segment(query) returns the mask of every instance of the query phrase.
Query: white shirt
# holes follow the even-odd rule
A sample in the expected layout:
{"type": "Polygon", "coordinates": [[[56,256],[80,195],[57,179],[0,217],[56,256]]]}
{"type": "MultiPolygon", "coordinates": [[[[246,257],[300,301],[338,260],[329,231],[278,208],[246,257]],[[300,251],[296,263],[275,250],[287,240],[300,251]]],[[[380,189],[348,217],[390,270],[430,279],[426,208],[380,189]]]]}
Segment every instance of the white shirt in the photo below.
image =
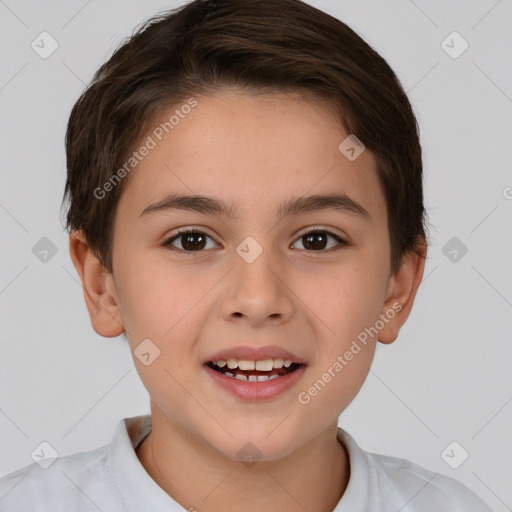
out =
{"type": "MultiPolygon", "coordinates": [[[[152,425],[150,414],[124,419],[120,421],[110,444],[94,450],[59,457],[45,470],[36,462],[0,478],[0,512],[6,512],[182,512],[186,510],[165,492],[149,475],[138,459],[135,449],[150,432],[152,425]]],[[[369,453],[360,448],[348,433],[338,427],[338,438],[346,448],[350,459],[350,478],[344,494],[333,512],[492,512],[489,508],[470,490],[454,479],[434,473],[404,459],[369,453]]],[[[207,506],[201,507],[201,497],[197,504],[191,504],[200,512],[207,511],[207,506]]]]}

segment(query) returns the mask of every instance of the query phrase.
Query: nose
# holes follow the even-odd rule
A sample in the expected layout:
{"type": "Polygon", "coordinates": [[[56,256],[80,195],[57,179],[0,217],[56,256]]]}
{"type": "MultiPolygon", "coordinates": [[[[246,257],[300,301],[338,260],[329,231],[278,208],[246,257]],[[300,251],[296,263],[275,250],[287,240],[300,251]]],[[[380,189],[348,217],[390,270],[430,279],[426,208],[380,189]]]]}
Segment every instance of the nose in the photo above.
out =
{"type": "Polygon", "coordinates": [[[260,326],[268,322],[279,324],[288,321],[293,312],[293,293],[286,278],[287,272],[283,267],[284,262],[278,260],[270,254],[271,250],[263,250],[256,260],[249,263],[241,257],[235,256],[233,270],[227,275],[221,306],[221,313],[226,321],[244,321],[253,326],[260,326]]]}

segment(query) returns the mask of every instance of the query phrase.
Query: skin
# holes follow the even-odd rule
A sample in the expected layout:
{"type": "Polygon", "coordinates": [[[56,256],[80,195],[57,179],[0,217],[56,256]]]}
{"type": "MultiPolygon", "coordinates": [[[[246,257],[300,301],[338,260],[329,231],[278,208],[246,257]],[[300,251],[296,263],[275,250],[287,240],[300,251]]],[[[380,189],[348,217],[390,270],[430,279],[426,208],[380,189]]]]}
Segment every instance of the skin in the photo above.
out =
{"type": "Polygon", "coordinates": [[[227,503],[240,503],[245,510],[332,511],[344,493],[350,473],[347,452],[336,438],[338,417],[358,393],[369,371],[377,342],[392,343],[409,315],[424,269],[425,245],[422,257],[407,252],[398,271],[392,273],[385,198],[378,183],[373,155],[367,150],[351,162],[337,148],[347,134],[330,114],[329,105],[318,99],[308,101],[294,94],[255,96],[236,90],[224,90],[198,100],[198,105],[138,165],[131,175],[116,210],[113,244],[113,274],[107,272],[85,243],[83,232],[70,233],[70,255],[81,279],[93,329],[102,336],[111,337],[126,333],[132,353],[146,337],[160,348],[160,356],[148,367],[134,357],[135,366],[151,398],[152,432],[137,449],[138,458],[151,477],[182,506],[211,512],[224,511],[227,503]],[[296,353],[307,362],[306,372],[295,386],[274,399],[254,404],[235,397],[213,384],[201,363],[216,351],[242,344],[257,346],[275,344],[296,353]],[[276,207],[286,198],[334,192],[346,193],[370,213],[369,221],[351,213],[329,210],[292,216],[277,222],[276,207]],[[210,214],[177,210],[139,217],[142,211],[171,192],[203,194],[234,202],[240,213],[236,220],[210,214]],[[348,349],[355,338],[398,302],[403,307],[306,406],[298,402],[297,395],[306,390],[348,349]],[[185,251],[187,239],[177,238],[171,247],[162,244],[188,225],[210,236],[202,252],[185,251]],[[336,239],[328,238],[325,245],[313,250],[302,236],[314,227],[332,232],[349,241],[349,246],[338,246],[336,239]],[[234,250],[249,235],[261,245],[263,253],[249,265],[234,250]],[[256,464],[247,468],[236,454],[249,441],[263,454],[256,464]]]}

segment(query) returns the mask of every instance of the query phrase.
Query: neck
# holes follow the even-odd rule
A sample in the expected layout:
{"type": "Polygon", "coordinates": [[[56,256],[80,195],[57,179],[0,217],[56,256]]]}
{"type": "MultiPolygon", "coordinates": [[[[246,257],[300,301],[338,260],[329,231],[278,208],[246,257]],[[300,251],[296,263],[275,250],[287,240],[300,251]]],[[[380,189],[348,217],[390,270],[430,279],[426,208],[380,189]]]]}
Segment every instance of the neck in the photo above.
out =
{"type": "Polygon", "coordinates": [[[152,414],[153,424],[152,431],[139,446],[136,451],[139,460],[153,480],[178,503],[187,509],[206,510],[210,512],[225,512],[227,503],[236,503],[247,512],[258,512],[264,510],[286,510],[292,512],[332,512],[341,498],[347,486],[350,472],[348,456],[344,447],[336,438],[338,424],[331,425],[319,435],[284,458],[272,461],[260,461],[250,466],[223,456],[213,449],[208,449],[167,421],[165,425],[152,414]]]}

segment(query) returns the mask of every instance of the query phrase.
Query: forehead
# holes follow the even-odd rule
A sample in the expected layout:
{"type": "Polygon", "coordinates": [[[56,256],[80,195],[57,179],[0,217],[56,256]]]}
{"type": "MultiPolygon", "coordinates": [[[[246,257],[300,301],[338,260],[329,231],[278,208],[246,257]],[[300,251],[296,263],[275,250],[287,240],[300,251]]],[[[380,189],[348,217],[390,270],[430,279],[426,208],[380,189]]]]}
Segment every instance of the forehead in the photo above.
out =
{"type": "Polygon", "coordinates": [[[129,202],[132,209],[140,214],[150,204],[162,199],[170,193],[175,192],[216,197],[232,204],[240,216],[264,209],[278,208],[286,198],[331,193],[345,193],[369,211],[385,208],[385,203],[378,183],[373,155],[367,149],[351,162],[338,148],[348,135],[335,115],[331,104],[324,100],[290,94],[256,95],[225,90],[211,96],[194,96],[198,104],[192,109],[183,109],[180,116],[175,116],[173,125],[165,124],[181,106],[177,105],[161,115],[154,127],[167,126],[168,133],[164,130],[160,140],[155,134],[163,132],[153,130],[147,135],[154,141],[154,146],[130,174],[121,202],[129,202]]]}

